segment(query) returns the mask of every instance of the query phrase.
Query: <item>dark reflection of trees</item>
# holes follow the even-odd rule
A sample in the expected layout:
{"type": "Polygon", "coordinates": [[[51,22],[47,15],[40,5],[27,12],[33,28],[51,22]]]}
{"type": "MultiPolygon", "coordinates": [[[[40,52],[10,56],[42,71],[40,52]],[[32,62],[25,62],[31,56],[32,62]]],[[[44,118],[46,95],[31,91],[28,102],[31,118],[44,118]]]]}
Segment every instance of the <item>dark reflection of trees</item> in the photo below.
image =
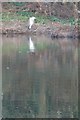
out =
{"type": "Polygon", "coordinates": [[[57,117],[57,111],[60,111],[62,117],[76,117],[77,115],[77,102],[78,98],[77,93],[78,86],[77,85],[77,72],[78,74],[77,67],[77,57],[75,58],[76,54],[78,53],[74,52],[77,50],[75,46],[74,47],[73,42],[70,43],[70,47],[68,49],[68,45],[65,45],[65,46],[59,41],[55,43],[59,45],[58,46],[54,46],[54,42],[49,44],[50,47],[45,49],[45,50],[34,55],[32,54],[25,54],[27,53],[20,54],[17,52],[17,48],[16,47],[16,52],[12,53],[11,52],[8,56],[3,54],[3,90],[4,94],[3,101],[3,113],[4,117],[8,116],[9,117],[57,117]],[[9,65],[10,70],[5,69],[7,65],[8,67],[9,65]]]}

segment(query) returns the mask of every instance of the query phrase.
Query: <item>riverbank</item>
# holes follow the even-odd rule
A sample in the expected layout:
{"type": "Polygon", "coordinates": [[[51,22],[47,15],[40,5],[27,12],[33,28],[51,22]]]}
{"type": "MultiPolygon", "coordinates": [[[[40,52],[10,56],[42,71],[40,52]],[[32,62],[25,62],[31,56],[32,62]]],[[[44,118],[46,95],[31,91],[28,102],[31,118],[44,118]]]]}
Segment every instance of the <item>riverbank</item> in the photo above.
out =
{"type": "MultiPolygon", "coordinates": [[[[50,36],[52,39],[56,37],[66,37],[75,38],[79,36],[78,32],[79,26],[76,26],[76,24],[78,24],[80,25],[80,20],[77,21],[77,23],[76,22],[74,14],[74,4],[65,4],[59,3],[53,4],[55,3],[49,4],[42,4],[36,3],[34,4],[30,3],[6,3],[2,4],[2,13],[0,13],[0,16],[2,16],[2,20],[1,18],[0,21],[2,21],[2,23],[0,23],[0,33],[5,34],[37,34],[41,35],[42,34],[50,36]],[[31,16],[35,16],[36,18],[35,24],[33,25],[31,30],[28,30],[28,21],[31,16]]],[[[78,19],[78,16],[77,17],[78,19]]]]}
{"type": "Polygon", "coordinates": [[[70,37],[75,38],[79,36],[78,31],[78,27],[75,27],[75,25],[65,24],[64,25],[59,22],[50,22],[50,21],[46,24],[35,23],[33,27],[32,26],[32,30],[28,30],[28,23],[21,21],[17,20],[15,21],[8,21],[2,22],[1,26],[0,27],[0,33],[5,34],[37,34],[41,35],[42,34],[51,36],[52,38],[57,37],[70,37]]]}

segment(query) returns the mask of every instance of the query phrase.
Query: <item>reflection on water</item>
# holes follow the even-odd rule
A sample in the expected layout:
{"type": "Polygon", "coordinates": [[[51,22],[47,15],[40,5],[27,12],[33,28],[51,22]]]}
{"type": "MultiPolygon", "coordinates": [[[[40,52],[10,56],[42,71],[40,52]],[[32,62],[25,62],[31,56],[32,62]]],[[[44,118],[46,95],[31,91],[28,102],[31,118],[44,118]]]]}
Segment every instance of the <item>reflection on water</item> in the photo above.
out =
{"type": "Polygon", "coordinates": [[[10,37],[3,36],[3,118],[18,118],[16,117],[23,118],[36,118],[34,117],[41,118],[71,118],[78,117],[78,78],[77,73],[78,75],[77,48],[77,41],[68,39],[70,40],[63,39],[63,40],[59,39],[53,40],[44,36],[32,36],[32,39],[35,46],[36,51],[35,54],[28,52],[29,50],[29,41],[27,36],[12,36],[14,37],[8,36],[10,37]]]}
{"type": "Polygon", "coordinates": [[[34,53],[35,53],[35,47],[33,42],[30,36],[29,38],[29,52],[34,53]]]}

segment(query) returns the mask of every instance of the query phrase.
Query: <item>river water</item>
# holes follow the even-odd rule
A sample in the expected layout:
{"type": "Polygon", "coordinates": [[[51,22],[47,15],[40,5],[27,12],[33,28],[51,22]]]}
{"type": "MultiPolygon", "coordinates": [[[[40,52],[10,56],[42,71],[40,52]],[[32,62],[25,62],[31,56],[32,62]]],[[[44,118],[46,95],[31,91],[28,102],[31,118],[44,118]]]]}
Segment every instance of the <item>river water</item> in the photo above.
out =
{"type": "Polygon", "coordinates": [[[52,39],[46,36],[36,36],[16,35],[11,35],[9,36],[3,35],[2,38],[3,45],[2,50],[2,89],[3,93],[2,108],[2,112],[3,118],[77,118],[78,116],[78,45],[78,41],[73,39],[52,39]],[[31,38],[34,48],[35,46],[34,53],[31,52],[30,47],[30,38],[31,38]]]}

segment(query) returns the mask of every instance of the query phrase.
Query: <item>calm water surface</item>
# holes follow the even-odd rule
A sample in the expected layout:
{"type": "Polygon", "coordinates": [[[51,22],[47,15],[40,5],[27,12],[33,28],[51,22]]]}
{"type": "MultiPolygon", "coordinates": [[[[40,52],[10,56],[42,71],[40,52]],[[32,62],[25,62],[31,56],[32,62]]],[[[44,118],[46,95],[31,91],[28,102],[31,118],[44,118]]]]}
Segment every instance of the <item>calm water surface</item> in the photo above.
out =
{"type": "Polygon", "coordinates": [[[29,38],[30,36],[16,36],[18,35],[12,36],[8,36],[8,37],[4,35],[2,41],[3,39],[2,58],[3,62],[2,71],[3,75],[2,73],[3,100],[2,104],[3,108],[2,112],[3,116],[3,118],[71,118],[78,117],[78,65],[77,40],[63,39],[58,39],[50,40],[52,39],[45,36],[31,36],[32,41],[33,41],[35,48],[35,54],[30,52],[29,47],[29,38]]]}

